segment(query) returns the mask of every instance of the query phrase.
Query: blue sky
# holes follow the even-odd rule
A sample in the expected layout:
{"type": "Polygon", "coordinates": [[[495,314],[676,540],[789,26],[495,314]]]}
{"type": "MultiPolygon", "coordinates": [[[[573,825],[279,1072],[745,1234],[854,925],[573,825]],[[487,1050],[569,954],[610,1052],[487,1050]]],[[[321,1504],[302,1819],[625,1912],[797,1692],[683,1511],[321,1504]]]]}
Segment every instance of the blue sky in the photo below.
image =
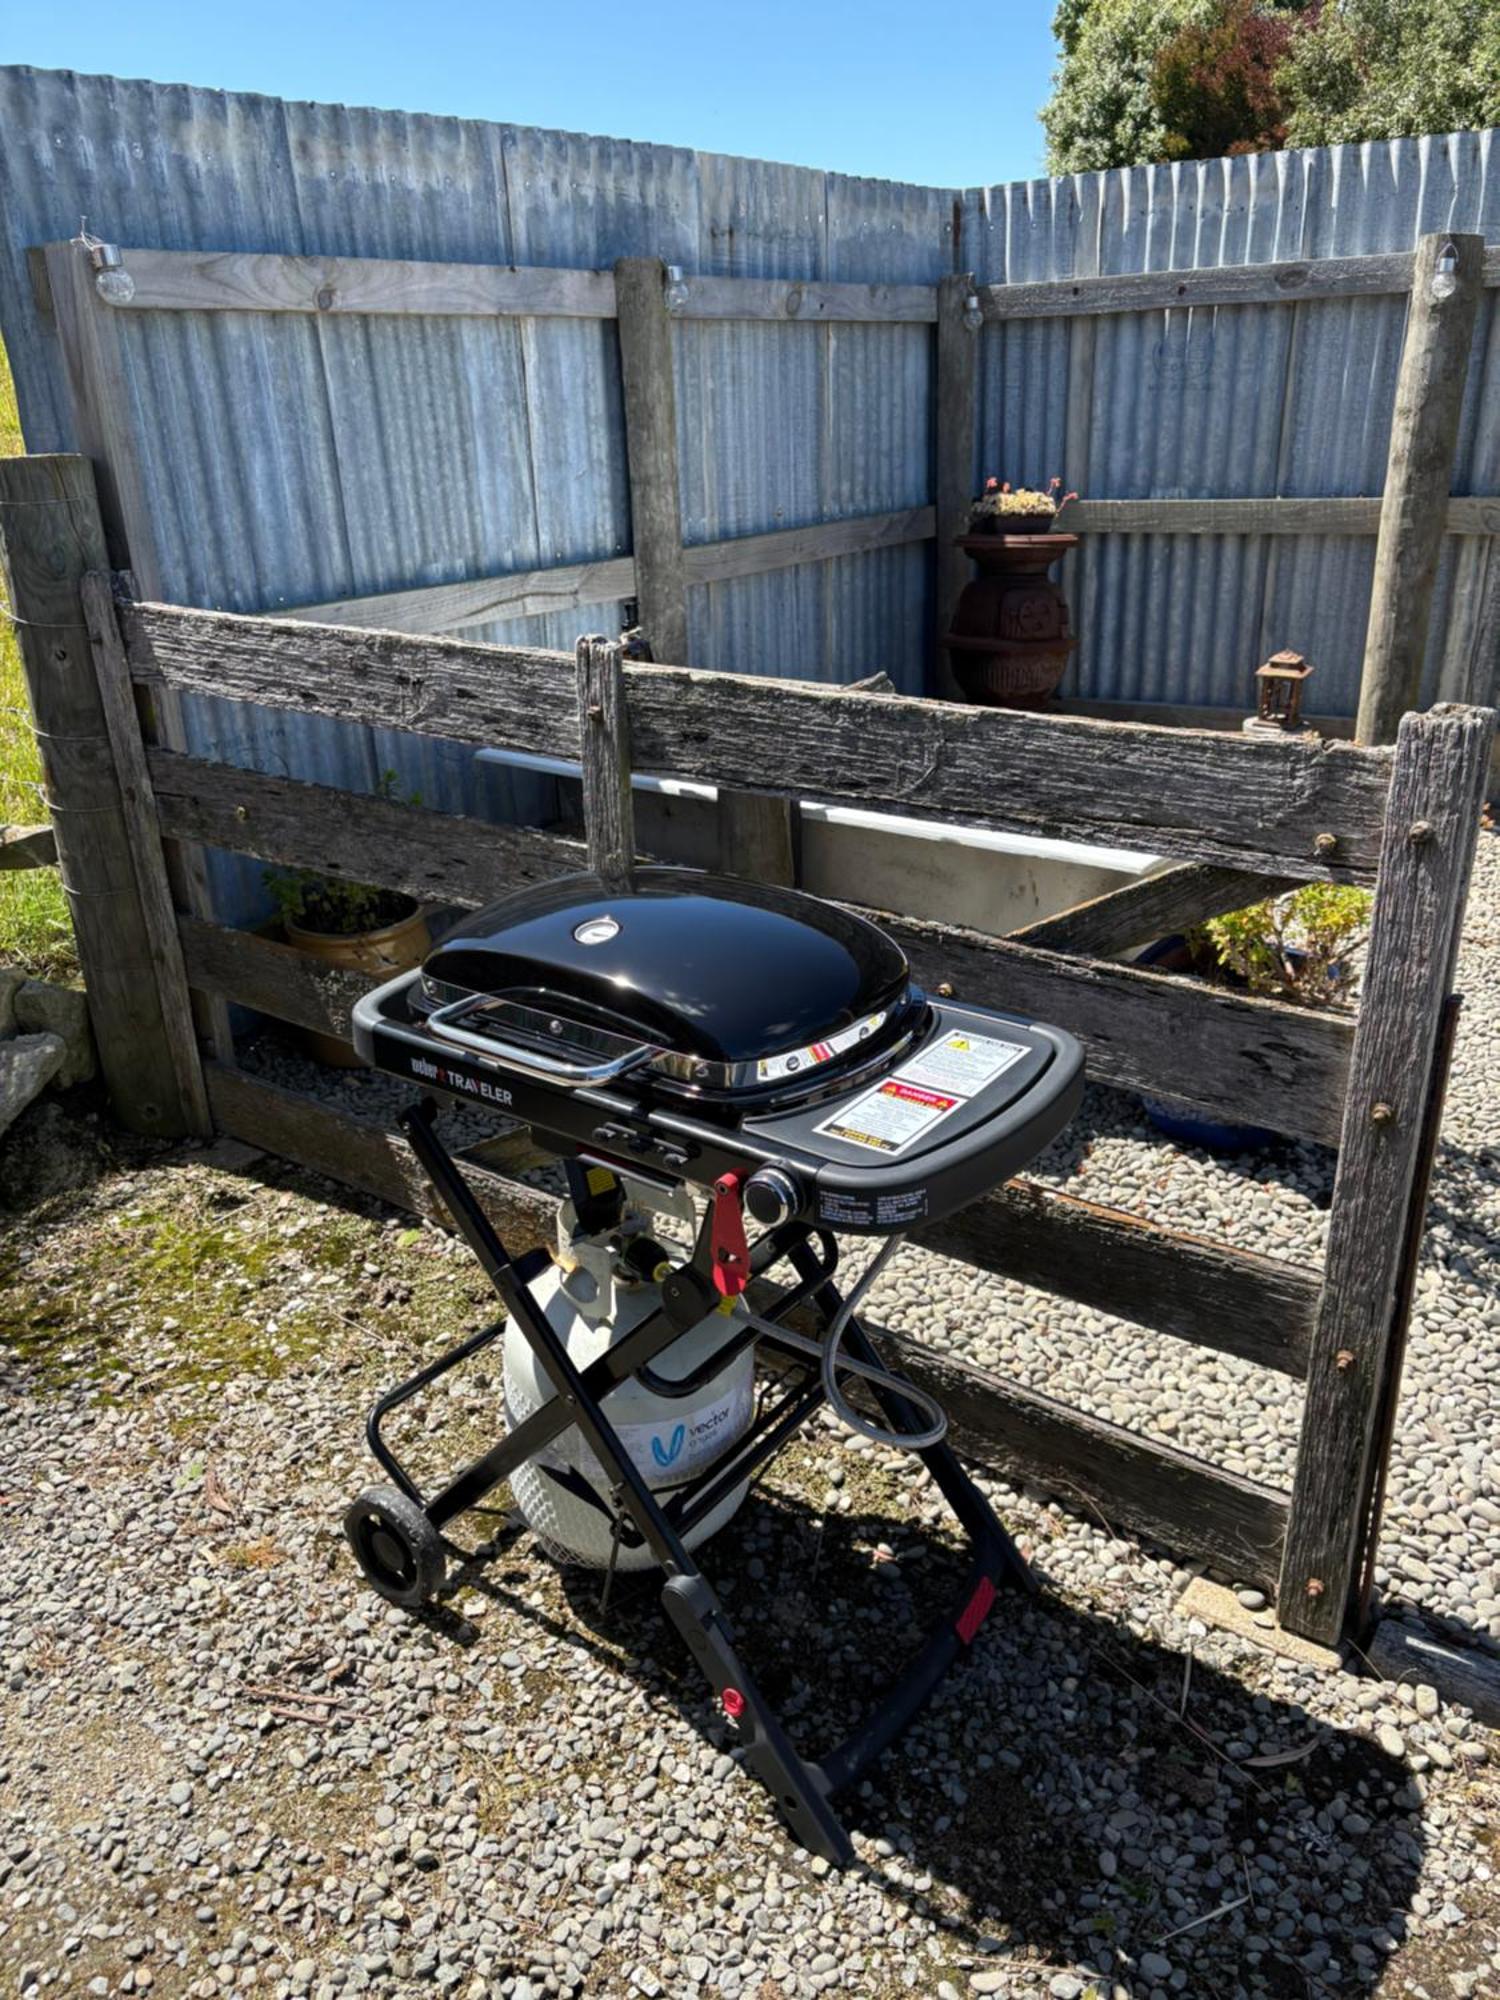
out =
{"type": "Polygon", "coordinates": [[[1035,113],[1051,88],[1053,0],[998,0],[963,10],[884,0],[838,6],[830,0],[613,0],[528,0],[406,0],[327,5],[315,0],[209,0],[205,6],[158,0],[9,0],[0,20],[0,60],[337,102],[453,114],[609,134],[937,185],[965,185],[1030,177],[1042,171],[1042,135],[1035,113]]]}

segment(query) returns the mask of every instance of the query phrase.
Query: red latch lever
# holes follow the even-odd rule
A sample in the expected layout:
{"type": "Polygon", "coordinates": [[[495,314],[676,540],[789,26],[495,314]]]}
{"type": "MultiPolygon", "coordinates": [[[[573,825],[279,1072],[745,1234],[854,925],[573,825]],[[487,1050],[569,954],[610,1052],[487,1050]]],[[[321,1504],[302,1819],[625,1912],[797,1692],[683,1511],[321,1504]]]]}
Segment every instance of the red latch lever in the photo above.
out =
{"type": "Polygon", "coordinates": [[[745,1290],[749,1273],[749,1250],[745,1232],[740,1192],[742,1175],[730,1172],[714,1182],[715,1197],[711,1233],[711,1246],[714,1284],[721,1297],[735,1298],[745,1290]]]}

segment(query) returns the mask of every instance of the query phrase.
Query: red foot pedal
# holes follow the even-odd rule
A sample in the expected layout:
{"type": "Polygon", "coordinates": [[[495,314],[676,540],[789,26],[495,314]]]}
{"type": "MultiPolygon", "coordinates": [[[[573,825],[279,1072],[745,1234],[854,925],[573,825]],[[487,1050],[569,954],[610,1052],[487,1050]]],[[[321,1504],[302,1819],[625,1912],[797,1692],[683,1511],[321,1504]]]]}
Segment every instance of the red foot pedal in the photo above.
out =
{"type": "Polygon", "coordinates": [[[735,1298],[745,1290],[749,1272],[749,1252],[740,1197],[741,1174],[729,1173],[714,1182],[715,1199],[711,1236],[714,1285],[722,1297],[735,1298]]]}
{"type": "Polygon", "coordinates": [[[986,1577],[980,1579],[956,1623],[957,1635],[965,1646],[971,1645],[979,1629],[995,1600],[996,1592],[993,1582],[986,1577]]]}

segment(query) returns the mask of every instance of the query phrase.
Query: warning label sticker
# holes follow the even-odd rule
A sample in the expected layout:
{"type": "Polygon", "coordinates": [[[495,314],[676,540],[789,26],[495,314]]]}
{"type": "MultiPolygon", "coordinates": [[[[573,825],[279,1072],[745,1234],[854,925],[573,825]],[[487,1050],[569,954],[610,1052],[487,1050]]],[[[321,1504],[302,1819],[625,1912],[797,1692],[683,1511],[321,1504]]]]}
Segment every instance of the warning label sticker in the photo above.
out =
{"type": "Polygon", "coordinates": [[[1026,1047],[1008,1041],[954,1031],[929,1043],[897,1071],[897,1078],[944,1092],[972,1095],[1029,1053],[1026,1047]]]}
{"type": "Polygon", "coordinates": [[[887,1155],[898,1154],[963,1103],[963,1098],[951,1092],[930,1089],[895,1075],[838,1110],[815,1129],[822,1134],[887,1155]]]}

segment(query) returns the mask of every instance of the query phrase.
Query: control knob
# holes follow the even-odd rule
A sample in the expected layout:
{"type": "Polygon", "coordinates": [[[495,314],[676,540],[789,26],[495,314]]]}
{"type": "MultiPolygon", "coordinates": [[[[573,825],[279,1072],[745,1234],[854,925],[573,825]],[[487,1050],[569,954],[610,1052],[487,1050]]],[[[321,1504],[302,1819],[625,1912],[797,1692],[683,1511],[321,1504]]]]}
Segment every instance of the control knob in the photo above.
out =
{"type": "Polygon", "coordinates": [[[773,1228],[791,1219],[801,1208],[803,1199],[802,1192],[793,1176],[779,1167],[767,1166],[755,1171],[745,1184],[743,1195],[744,1206],[756,1223],[765,1228],[773,1228]]]}

